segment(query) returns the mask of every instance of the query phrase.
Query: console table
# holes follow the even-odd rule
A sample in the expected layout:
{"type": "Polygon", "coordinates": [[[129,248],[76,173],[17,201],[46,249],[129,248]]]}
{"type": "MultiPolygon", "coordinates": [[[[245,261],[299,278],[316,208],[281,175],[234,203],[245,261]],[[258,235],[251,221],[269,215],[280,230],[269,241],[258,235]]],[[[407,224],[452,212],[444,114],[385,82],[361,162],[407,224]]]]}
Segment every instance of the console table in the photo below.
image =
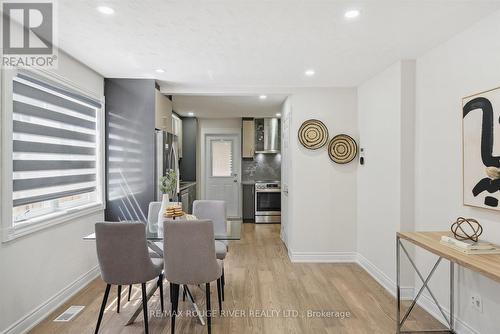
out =
{"type": "Polygon", "coordinates": [[[396,235],[396,257],[397,287],[397,334],[406,333],[442,332],[455,333],[454,320],[454,268],[455,264],[459,265],[481,274],[495,281],[500,282],[500,254],[482,255],[469,255],[453,249],[440,243],[441,236],[446,235],[452,235],[448,230],[443,232],[398,232],[396,235]],[[431,297],[446,321],[448,325],[448,329],[443,330],[421,331],[406,331],[402,330],[403,326],[419,298],[424,290],[428,291],[431,297]],[[423,284],[401,320],[400,268],[401,266],[401,249],[404,252],[423,284]],[[428,284],[436,269],[443,259],[448,260],[450,264],[450,306],[449,317],[446,315],[435,296],[428,286],[428,284]],[[402,242],[405,241],[431,252],[439,257],[437,261],[426,278],[421,273],[402,242]]]}

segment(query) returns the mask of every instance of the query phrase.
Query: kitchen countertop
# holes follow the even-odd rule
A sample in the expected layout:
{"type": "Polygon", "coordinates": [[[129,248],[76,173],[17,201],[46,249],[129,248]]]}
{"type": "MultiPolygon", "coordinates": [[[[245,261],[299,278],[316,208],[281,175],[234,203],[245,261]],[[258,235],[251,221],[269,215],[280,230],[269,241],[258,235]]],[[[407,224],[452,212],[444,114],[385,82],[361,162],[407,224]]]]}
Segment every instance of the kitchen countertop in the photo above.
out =
{"type": "Polygon", "coordinates": [[[255,181],[249,180],[245,181],[240,182],[243,184],[241,185],[255,185],[255,181]]]}
{"type": "Polygon", "coordinates": [[[180,183],[179,190],[181,191],[193,186],[197,184],[196,183],[195,181],[181,181],[180,183]]]}

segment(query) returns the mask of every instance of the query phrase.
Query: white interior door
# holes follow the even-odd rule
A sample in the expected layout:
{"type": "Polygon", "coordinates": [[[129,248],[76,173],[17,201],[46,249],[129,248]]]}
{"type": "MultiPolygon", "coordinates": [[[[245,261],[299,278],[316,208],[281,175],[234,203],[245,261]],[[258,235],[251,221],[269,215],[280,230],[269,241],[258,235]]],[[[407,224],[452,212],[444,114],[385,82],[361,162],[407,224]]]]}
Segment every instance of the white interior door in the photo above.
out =
{"type": "Polygon", "coordinates": [[[289,198],[289,174],[291,170],[290,153],[289,142],[290,144],[290,134],[291,112],[290,100],[287,100],[282,111],[282,118],[281,123],[282,127],[281,146],[282,163],[281,176],[281,186],[282,190],[281,203],[281,231],[280,235],[283,242],[288,246],[288,235],[290,220],[288,212],[289,208],[288,202],[289,198]]]}
{"type": "Polygon", "coordinates": [[[241,218],[240,197],[240,169],[241,153],[239,139],[239,135],[206,135],[206,159],[205,164],[206,168],[206,177],[205,198],[211,200],[222,200],[226,201],[227,216],[230,218],[241,218]]]}

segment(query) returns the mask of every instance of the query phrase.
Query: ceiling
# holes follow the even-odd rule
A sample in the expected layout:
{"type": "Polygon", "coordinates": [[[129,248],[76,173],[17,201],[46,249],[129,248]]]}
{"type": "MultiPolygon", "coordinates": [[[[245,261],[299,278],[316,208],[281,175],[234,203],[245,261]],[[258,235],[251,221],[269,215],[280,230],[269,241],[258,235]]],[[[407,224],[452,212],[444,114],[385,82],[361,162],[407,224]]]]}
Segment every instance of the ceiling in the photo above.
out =
{"type": "Polygon", "coordinates": [[[260,99],[259,96],[203,96],[173,95],[173,108],[175,112],[182,116],[191,116],[187,113],[192,112],[197,118],[229,118],[252,117],[276,117],[276,113],[281,112],[281,106],[287,96],[281,95],[270,95],[264,100],[260,99]]]}
{"type": "Polygon", "coordinates": [[[227,0],[181,1],[153,0],[134,1],[130,0],[59,0],[58,30],[60,47],[106,77],[157,78],[164,93],[188,93],[238,91],[269,91],[281,87],[355,86],[382,70],[399,59],[414,58],[451,37],[496,10],[500,9],[500,2],[488,0],[396,0],[346,1],[324,0],[227,0]],[[103,4],[112,7],[116,13],[106,16],[96,11],[96,7],[103,4]],[[358,18],[349,20],[344,17],[345,10],[357,8],[362,12],[358,18]],[[312,67],[316,73],[313,77],[304,76],[304,71],[312,67]],[[164,69],[164,73],[155,73],[156,68],[164,69]]]}

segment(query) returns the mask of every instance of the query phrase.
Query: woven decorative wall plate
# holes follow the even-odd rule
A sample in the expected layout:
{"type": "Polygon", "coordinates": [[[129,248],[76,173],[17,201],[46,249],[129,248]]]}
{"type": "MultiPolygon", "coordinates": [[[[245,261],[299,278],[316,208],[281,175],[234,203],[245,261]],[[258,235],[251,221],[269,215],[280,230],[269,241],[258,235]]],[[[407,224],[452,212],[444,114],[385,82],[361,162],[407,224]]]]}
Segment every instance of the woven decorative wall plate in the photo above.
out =
{"type": "Polygon", "coordinates": [[[318,149],[322,147],[327,143],[329,135],[328,130],[324,123],[315,119],[311,119],[304,122],[299,129],[298,134],[298,138],[300,142],[304,147],[309,149],[314,150],[318,149]]]}
{"type": "Polygon", "coordinates": [[[341,134],[334,137],[330,142],[328,148],[328,152],[330,159],[336,163],[341,164],[345,164],[350,162],[356,157],[358,149],[357,145],[354,139],[346,134],[341,134]]]}

